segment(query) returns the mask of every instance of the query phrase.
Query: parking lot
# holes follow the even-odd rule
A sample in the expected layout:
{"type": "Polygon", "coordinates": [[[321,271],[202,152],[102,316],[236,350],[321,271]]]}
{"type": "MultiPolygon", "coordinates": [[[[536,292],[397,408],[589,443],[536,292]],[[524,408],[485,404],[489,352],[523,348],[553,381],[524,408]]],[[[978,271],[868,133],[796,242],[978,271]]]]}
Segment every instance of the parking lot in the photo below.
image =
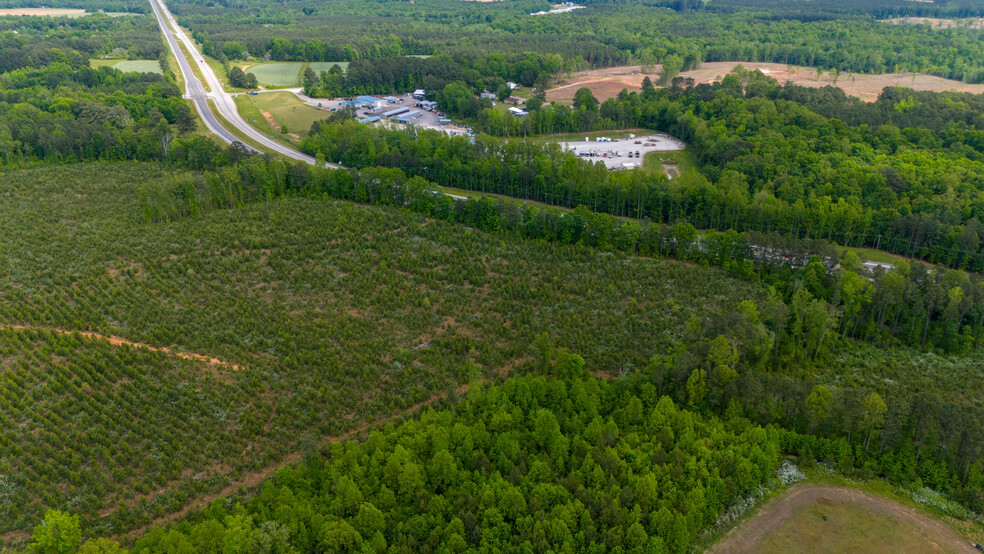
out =
{"type": "Polygon", "coordinates": [[[618,139],[602,137],[583,141],[562,141],[558,143],[561,147],[578,155],[585,159],[604,163],[607,168],[613,170],[640,167],[646,154],[654,152],[683,150],[685,146],[683,142],[662,133],[634,137],[618,139]]]}
{"type": "MultiPolygon", "coordinates": [[[[413,110],[419,110],[420,114],[411,121],[413,125],[423,128],[440,130],[452,135],[466,135],[470,133],[470,128],[449,123],[443,124],[439,121],[443,116],[439,115],[437,111],[429,111],[416,107],[420,100],[414,99],[411,94],[396,96],[397,102],[386,101],[383,107],[373,109],[359,108],[356,112],[357,119],[364,119],[375,116],[381,116],[384,112],[403,107],[413,110]]],[[[310,105],[327,110],[336,110],[342,108],[346,99],[312,99],[305,101],[310,105]]],[[[408,123],[398,121],[396,116],[371,123],[373,125],[404,126],[408,123]]]]}

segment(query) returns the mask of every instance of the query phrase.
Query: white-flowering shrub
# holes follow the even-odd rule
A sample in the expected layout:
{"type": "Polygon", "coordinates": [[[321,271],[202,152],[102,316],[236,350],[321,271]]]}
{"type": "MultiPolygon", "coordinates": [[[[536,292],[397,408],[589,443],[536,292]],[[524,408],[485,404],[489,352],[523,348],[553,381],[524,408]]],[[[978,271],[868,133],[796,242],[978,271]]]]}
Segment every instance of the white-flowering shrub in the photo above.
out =
{"type": "Polygon", "coordinates": [[[919,504],[936,508],[949,515],[959,518],[966,519],[974,516],[968,509],[958,503],[947,498],[941,493],[927,487],[924,487],[912,494],[912,499],[919,504]]]}
{"type": "Polygon", "coordinates": [[[793,464],[787,460],[782,463],[782,464],[777,471],[777,476],[783,486],[785,486],[799,481],[805,479],[806,475],[802,472],[793,464]]]}
{"type": "Polygon", "coordinates": [[[767,496],[773,488],[772,486],[759,486],[748,496],[742,499],[731,506],[716,520],[715,525],[717,528],[723,527],[741,518],[747,511],[756,507],[760,503],[761,499],[767,496]]]}

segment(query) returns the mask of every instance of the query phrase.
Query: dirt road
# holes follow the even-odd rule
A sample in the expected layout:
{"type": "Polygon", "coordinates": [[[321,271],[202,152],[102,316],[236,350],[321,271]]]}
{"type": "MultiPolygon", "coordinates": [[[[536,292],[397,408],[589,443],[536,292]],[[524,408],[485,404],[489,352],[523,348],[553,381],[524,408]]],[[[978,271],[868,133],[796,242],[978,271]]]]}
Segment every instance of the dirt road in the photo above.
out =
{"type": "MultiPolygon", "coordinates": [[[[759,551],[764,540],[781,528],[797,508],[805,505],[838,503],[850,505],[877,514],[887,516],[897,521],[902,528],[918,531],[937,552],[977,553],[970,542],[944,523],[917,509],[875,494],[852,488],[821,484],[806,483],[794,486],[770,501],[748,520],[738,526],[705,552],[713,554],[754,552],[759,551]]],[[[878,545],[872,545],[871,552],[883,551],[878,545]]]]}
{"type": "Polygon", "coordinates": [[[115,336],[108,336],[88,331],[77,331],[61,329],[51,327],[35,326],[19,324],[0,324],[0,328],[19,330],[47,331],[61,335],[71,335],[77,333],[89,339],[106,341],[115,346],[125,345],[136,348],[140,348],[186,359],[198,361],[239,371],[240,366],[236,364],[201,354],[175,351],[165,347],[157,347],[115,336]]]}

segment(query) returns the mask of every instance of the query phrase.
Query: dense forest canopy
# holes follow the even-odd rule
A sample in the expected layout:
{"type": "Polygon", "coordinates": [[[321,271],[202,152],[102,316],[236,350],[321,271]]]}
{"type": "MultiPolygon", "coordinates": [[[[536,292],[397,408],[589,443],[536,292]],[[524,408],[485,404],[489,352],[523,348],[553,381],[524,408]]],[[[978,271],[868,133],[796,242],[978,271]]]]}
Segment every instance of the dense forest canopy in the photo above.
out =
{"type": "MultiPolygon", "coordinates": [[[[924,15],[914,1],[911,14],[903,6],[890,14],[875,6],[854,8],[839,16],[836,11],[819,11],[825,17],[797,18],[748,9],[680,11],[638,3],[590,3],[588,8],[558,17],[532,17],[528,14],[548,7],[541,2],[463,2],[456,0],[422,0],[418,2],[276,2],[252,0],[232,10],[219,3],[177,2],[173,8],[180,20],[221,52],[228,41],[241,44],[246,52],[257,57],[268,55],[274,60],[343,61],[393,55],[454,53],[480,55],[486,52],[560,54],[567,63],[565,70],[585,66],[602,67],[629,63],[660,64],[672,56],[699,61],[739,61],[772,62],[834,69],[846,73],[922,72],[974,83],[984,81],[984,52],[980,48],[982,30],[969,28],[933,30],[923,26],[893,26],[875,18],[892,15],[924,15]]],[[[956,3],[937,7],[933,15],[944,16],[963,10],[956,3]]]]}

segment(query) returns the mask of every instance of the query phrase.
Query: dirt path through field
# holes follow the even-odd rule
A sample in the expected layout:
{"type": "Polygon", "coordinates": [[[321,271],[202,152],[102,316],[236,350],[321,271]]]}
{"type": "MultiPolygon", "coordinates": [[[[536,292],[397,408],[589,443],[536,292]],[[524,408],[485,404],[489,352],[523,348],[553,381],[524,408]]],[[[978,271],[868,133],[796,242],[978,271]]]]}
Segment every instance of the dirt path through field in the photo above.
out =
{"type": "MultiPolygon", "coordinates": [[[[943,552],[976,553],[970,542],[944,523],[917,509],[878,495],[857,489],[823,484],[808,483],[793,486],[779,496],[771,500],[747,521],[739,525],[705,552],[713,554],[755,552],[759,549],[764,539],[779,529],[790,517],[795,509],[800,506],[825,502],[837,502],[850,504],[875,513],[886,515],[898,521],[904,526],[918,529],[943,552]]],[[[877,545],[873,545],[873,551],[878,551],[877,545]]]]}
{"type": "Polygon", "coordinates": [[[235,370],[242,369],[239,365],[212,357],[200,354],[174,351],[166,347],[156,347],[115,336],[109,336],[87,331],[74,331],[49,327],[18,324],[0,324],[0,328],[5,328],[17,330],[23,330],[46,331],[63,335],[71,335],[77,333],[89,339],[105,341],[117,346],[122,345],[138,348],[143,348],[151,351],[163,353],[185,359],[194,360],[235,370]]]}

